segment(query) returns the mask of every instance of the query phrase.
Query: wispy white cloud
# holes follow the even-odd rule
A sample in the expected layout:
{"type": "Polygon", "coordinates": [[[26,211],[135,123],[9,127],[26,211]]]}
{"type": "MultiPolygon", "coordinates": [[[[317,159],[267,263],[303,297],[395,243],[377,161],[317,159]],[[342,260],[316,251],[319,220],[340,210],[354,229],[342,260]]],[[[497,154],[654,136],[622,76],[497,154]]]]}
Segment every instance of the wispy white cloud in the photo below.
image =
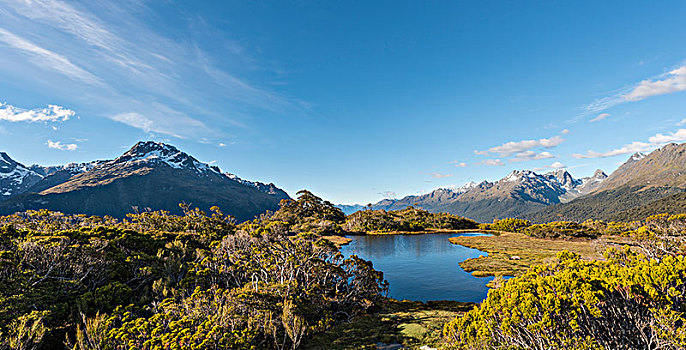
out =
{"type": "Polygon", "coordinates": [[[681,126],[686,125],[686,118],[684,119],[683,119],[676,124],[677,126],[681,126]]]}
{"type": "Polygon", "coordinates": [[[511,141],[491,148],[486,151],[475,151],[476,154],[482,155],[486,155],[489,153],[497,155],[501,157],[507,157],[517,153],[536,148],[552,148],[564,142],[563,138],[559,136],[553,136],[553,137],[534,140],[511,141]]]}
{"type": "Polygon", "coordinates": [[[461,162],[457,160],[454,160],[448,163],[452,164],[457,167],[466,167],[469,165],[465,162],[461,162]]]}
{"type": "Polygon", "coordinates": [[[482,160],[482,164],[492,166],[503,166],[506,164],[500,159],[487,159],[483,161],[482,160]]]}
{"type": "Polygon", "coordinates": [[[544,159],[555,158],[555,156],[549,152],[546,151],[540,152],[541,153],[531,150],[526,151],[515,154],[515,158],[512,159],[513,162],[521,162],[533,160],[540,160],[544,159]]]}
{"type": "Polygon", "coordinates": [[[686,66],[682,66],[663,75],[662,79],[650,80],[645,80],[641,82],[625,95],[623,95],[623,98],[628,101],[638,101],[653,96],[667,94],[686,90],[686,66]]]}
{"type": "Polygon", "coordinates": [[[389,199],[393,199],[397,197],[397,195],[395,192],[391,191],[386,191],[378,193],[385,198],[389,199]]]}
{"type": "Polygon", "coordinates": [[[147,113],[131,112],[122,113],[109,116],[110,119],[130,126],[141,130],[147,133],[158,133],[185,139],[191,136],[197,137],[200,134],[213,134],[214,132],[203,123],[193,118],[189,117],[184,113],[161,104],[154,104],[139,108],[147,113]]]}
{"type": "Polygon", "coordinates": [[[667,143],[676,142],[682,142],[686,141],[686,129],[681,129],[668,134],[659,133],[649,138],[647,142],[641,141],[635,141],[612,150],[604,152],[598,152],[590,150],[585,154],[573,154],[573,157],[578,159],[595,158],[603,158],[632,153],[649,151],[667,143]]]}
{"type": "Polygon", "coordinates": [[[605,119],[611,115],[608,113],[602,113],[589,120],[589,122],[595,122],[600,121],[604,119],[605,119]]]}
{"type": "Polygon", "coordinates": [[[73,63],[66,57],[41,47],[0,27],[0,42],[20,51],[28,57],[35,64],[45,69],[56,71],[72,79],[84,82],[91,85],[103,85],[102,81],[94,75],[73,63]]]}
{"type": "MultiPolygon", "coordinates": [[[[247,111],[257,109],[290,113],[302,113],[310,105],[293,97],[283,95],[239,76],[247,69],[262,69],[243,47],[229,39],[225,33],[217,40],[216,34],[190,27],[188,31],[190,37],[179,40],[157,31],[146,22],[146,15],[153,11],[143,2],[90,2],[82,3],[57,0],[2,0],[2,13],[11,17],[12,21],[3,21],[0,31],[0,51],[5,46],[26,57],[29,64],[57,72],[71,79],[98,87],[88,90],[88,106],[112,119],[147,131],[188,138],[194,138],[209,131],[216,135],[224,133],[227,127],[249,128],[240,119],[250,120],[255,117],[247,111]],[[218,57],[205,52],[199,45],[211,37],[213,47],[229,47],[218,57]],[[176,113],[163,115],[145,107],[153,102],[176,113]],[[133,116],[121,116],[131,112],[143,116],[149,121],[133,116]],[[116,17],[116,26],[109,23],[116,17]]],[[[51,86],[64,84],[59,81],[50,77],[41,82],[51,86]]]]}
{"type": "Polygon", "coordinates": [[[620,89],[615,93],[609,96],[598,99],[583,107],[585,115],[598,113],[620,104],[642,100],[648,97],[678,92],[686,90],[686,66],[682,66],[652,79],[646,79],[630,87],[620,89]]]}
{"type": "Polygon", "coordinates": [[[110,116],[112,120],[140,129],[147,133],[148,133],[154,130],[154,122],[146,117],[136,112],[131,112],[127,113],[123,113],[110,116]]]}
{"type": "Polygon", "coordinates": [[[79,147],[75,144],[64,144],[59,141],[54,142],[50,140],[49,139],[46,143],[48,147],[52,149],[56,149],[64,151],[74,151],[79,147]]]}
{"type": "Polygon", "coordinates": [[[49,25],[60,29],[76,37],[91,46],[102,50],[108,54],[104,58],[118,65],[125,67],[134,72],[141,73],[143,69],[149,70],[154,68],[140,59],[132,55],[126,49],[127,41],[109,31],[96,17],[86,12],[78,10],[66,2],[54,0],[16,1],[9,0],[10,4],[23,16],[32,20],[41,21],[49,25]]]}
{"type": "Polygon", "coordinates": [[[22,121],[31,122],[52,122],[65,121],[76,114],[74,111],[57,105],[49,105],[45,108],[33,109],[26,109],[20,108],[4,103],[0,102],[0,120],[3,120],[13,122],[24,122],[22,121]]]}
{"type": "Polygon", "coordinates": [[[554,170],[565,169],[568,167],[566,165],[558,161],[552,164],[541,167],[531,169],[535,172],[541,172],[552,169],[554,170]]]}
{"type": "Polygon", "coordinates": [[[452,174],[446,174],[435,172],[429,174],[434,178],[445,178],[455,176],[452,174]]]}
{"type": "Polygon", "coordinates": [[[558,161],[550,165],[549,167],[553,169],[561,169],[566,168],[568,167],[564,164],[558,161]]]}
{"type": "Polygon", "coordinates": [[[571,133],[569,132],[571,131],[567,129],[563,129],[560,133],[564,135],[571,133]]]}
{"type": "Polygon", "coordinates": [[[676,131],[666,135],[659,133],[649,138],[649,142],[657,145],[674,142],[681,142],[686,140],[686,129],[680,129],[676,131]]]}
{"type": "Polygon", "coordinates": [[[635,141],[618,148],[604,152],[598,152],[590,150],[585,154],[573,154],[572,156],[577,159],[598,158],[603,158],[626,154],[647,151],[655,146],[644,142],[635,141]]]}

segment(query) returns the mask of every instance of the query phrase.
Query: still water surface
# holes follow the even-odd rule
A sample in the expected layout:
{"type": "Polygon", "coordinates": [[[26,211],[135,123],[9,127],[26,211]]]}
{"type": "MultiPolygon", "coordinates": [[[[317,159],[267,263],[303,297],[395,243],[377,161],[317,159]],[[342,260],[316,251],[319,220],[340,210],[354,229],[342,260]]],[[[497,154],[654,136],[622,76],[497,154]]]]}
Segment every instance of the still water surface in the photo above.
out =
{"type": "Polygon", "coordinates": [[[374,268],[384,272],[384,278],[390,282],[389,296],[393,298],[424,301],[433,300],[453,300],[467,302],[480,302],[486,297],[488,289],[486,285],[493,277],[477,278],[466,272],[459,266],[459,262],[487,254],[478,250],[450,243],[448,238],[463,235],[480,235],[469,233],[467,234],[434,234],[412,235],[383,235],[349,236],[353,241],[342,247],[342,253],[346,256],[356,254],[360,257],[373,262],[374,268]]]}

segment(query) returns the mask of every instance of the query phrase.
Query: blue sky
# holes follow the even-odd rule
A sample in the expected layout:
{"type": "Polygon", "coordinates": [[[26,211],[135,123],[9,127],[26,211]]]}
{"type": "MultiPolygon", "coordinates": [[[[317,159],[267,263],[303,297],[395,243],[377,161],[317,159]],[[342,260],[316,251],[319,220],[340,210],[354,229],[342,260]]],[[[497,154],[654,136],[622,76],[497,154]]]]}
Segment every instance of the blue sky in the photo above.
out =
{"type": "Polygon", "coordinates": [[[116,157],[140,139],[168,142],[203,160],[248,179],[275,183],[290,193],[306,188],[336,203],[368,203],[387,197],[428,192],[435,188],[504,177],[513,169],[549,170],[565,166],[575,177],[588,176],[598,167],[609,173],[634,152],[651,150],[667,142],[686,142],[686,2],[602,1],[547,2],[257,1],[26,1],[0,0],[0,148],[22,163],[50,165],[116,157]]]}

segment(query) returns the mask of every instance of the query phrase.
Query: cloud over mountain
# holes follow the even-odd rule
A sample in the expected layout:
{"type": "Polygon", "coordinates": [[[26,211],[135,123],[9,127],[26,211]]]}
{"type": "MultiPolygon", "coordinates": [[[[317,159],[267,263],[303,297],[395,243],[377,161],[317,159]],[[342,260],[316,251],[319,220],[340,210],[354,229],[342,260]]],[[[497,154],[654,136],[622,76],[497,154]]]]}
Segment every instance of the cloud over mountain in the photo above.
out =
{"type": "Polygon", "coordinates": [[[686,129],[678,129],[677,131],[667,134],[659,133],[653,136],[649,137],[648,142],[640,141],[634,141],[621,147],[604,152],[598,152],[590,150],[585,154],[573,154],[572,156],[577,159],[596,158],[602,158],[639,152],[645,152],[657,148],[666,143],[686,141],[686,129]]]}

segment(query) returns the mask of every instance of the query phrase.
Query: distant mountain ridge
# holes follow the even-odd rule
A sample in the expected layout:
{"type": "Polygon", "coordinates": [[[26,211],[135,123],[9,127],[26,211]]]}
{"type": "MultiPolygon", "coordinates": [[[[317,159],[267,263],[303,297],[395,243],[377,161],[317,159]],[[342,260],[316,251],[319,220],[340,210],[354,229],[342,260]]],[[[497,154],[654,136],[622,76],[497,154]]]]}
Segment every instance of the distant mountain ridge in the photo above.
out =
{"type": "MultiPolygon", "coordinates": [[[[180,211],[178,204],[183,201],[207,211],[211,205],[217,205],[226,213],[234,215],[239,221],[248,220],[268,210],[277,210],[280,200],[290,198],[287,193],[274,185],[244,180],[230,173],[222,173],[218,167],[206,164],[170,145],[148,141],[138,143],[116,159],[47,167],[36,165],[27,168],[13,161],[5,160],[7,170],[15,167],[13,181],[0,182],[0,191],[12,193],[0,201],[0,214],[7,214],[17,211],[46,208],[71,213],[80,213],[121,217],[135,209],[167,210],[176,213],[180,211]],[[22,174],[21,186],[17,185],[16,174],[22,174]]],[[[12,159],[3,152],[3,159],[12,159]]],[[[7,176],[1,179],[11,179],[7,176]]]]}
{"type": "Polygon", "coordinates": [[[566,220],[581,221],[587,219],[620,220],[632,220],[663,212],[681,212],[686,206],[683,201],[686,190],[686,143],[682,144],[670,143],[648,154],[640,153],[634,154],[595,189],[588,194],[570,202],[557,204],[543,209],[539,212],[528,214],[527,218],[537,222],[542,222],[556,220],[566,220]]]}
{"type": "MultiPolygon", "coordinates": [[[[639,152],[632,155],[609,176],[599,169],[590,177],[576,179],[563,169],[543,174],[528,170],[514,171],[504,178],[494,182],[469,183],[459,188],[439,188],[427,194],[410,196],[399,199],[385,199],[372,205],[373,209],[397,210],[412,205],[431,211],[442,211],[471,218],[483,222],[489,222],[496,218],[513,217],[526,218],[538,223],[560,220],[583,221],[587,219],[618,220],[632,220],[663,212],[686,212],[686,144],[670,143],[647,154],[639,152]]],[[[361,210],[363,206],[347,206],[347,210],[361,210]]]]}
{"type": "MultiPolygon", "coordinates": [[[[471,182],[457,188],[439,188],[427,194],[409,196],[399,199],[385,199],[372,205],[372,209],[399,210],[409,206],[416,206],[431,211],[442,211],[471,218],[483,222],[489,222],[496,218],[513,217],[521,216],[527,213],[538,210],[547,206],[568,201],[591,192],[600,186],[607,176],[603,171],[597,170],[593,176],[575,180],[564,168],[551,172],[540,174],[530,170],[514,171],[504,178],[495,182],[483,181],[479,183],[471,182]]],[[[358,209],[363,207],[347,206],[344,210],[358,209]]]]}

